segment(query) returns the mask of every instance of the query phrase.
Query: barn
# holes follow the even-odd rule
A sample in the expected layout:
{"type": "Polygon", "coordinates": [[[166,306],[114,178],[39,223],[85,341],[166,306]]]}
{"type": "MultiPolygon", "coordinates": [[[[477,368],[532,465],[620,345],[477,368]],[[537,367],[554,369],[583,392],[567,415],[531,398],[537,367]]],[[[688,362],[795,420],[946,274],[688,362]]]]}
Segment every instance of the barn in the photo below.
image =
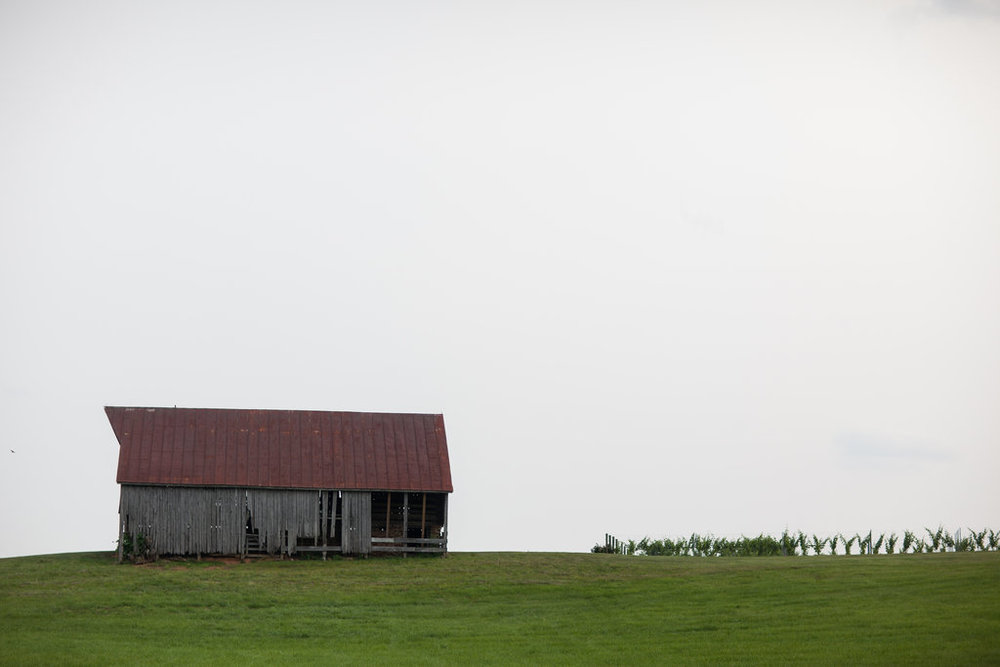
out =
{"type": "Polygon", "coordinates": [[[116,482],[120,484],[119,527],[119,561],[141,545],[144,556],[220,554],[244,557],[250,554],[336,553],[365,556],[372,553],[446,553],[448,496],[453,491],[443,415],[431,414],[184,408],[108,407],[104,408],[120,447],[116,482]]]}

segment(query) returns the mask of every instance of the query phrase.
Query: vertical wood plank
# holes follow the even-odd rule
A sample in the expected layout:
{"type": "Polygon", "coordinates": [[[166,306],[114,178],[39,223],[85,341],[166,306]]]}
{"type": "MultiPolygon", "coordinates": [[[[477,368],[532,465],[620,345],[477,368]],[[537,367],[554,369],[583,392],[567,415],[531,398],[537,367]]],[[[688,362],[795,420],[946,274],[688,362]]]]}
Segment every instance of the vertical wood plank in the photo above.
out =
{"type": "Polygon", "coordinates": [[[123,562],[123,541],[125,530],[125,517],[122,510],[122,500],[121,498],[124,493],[124,484],[120,490],[119,514],[118,519],[118,537],[117,560],[119,564],[123,562]]]}

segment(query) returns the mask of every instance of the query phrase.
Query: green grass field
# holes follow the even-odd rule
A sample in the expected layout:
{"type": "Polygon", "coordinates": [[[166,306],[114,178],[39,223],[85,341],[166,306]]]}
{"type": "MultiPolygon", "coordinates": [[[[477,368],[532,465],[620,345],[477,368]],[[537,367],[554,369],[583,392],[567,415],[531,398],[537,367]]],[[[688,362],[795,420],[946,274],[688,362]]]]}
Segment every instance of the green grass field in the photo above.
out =
{"type": "Polygon", "coordinates": [[[0,559],[0,664],[210,663],[523,664],[734,663],[929,663],[1000,664],[1000,553],[971,553],[838,557],[712,558],[628,557],[602,554],[454,553],[445,558],[381,558],[368,560],[217,562],[164,561],[142,566],[116,565],[108,552],[0,559]]]}

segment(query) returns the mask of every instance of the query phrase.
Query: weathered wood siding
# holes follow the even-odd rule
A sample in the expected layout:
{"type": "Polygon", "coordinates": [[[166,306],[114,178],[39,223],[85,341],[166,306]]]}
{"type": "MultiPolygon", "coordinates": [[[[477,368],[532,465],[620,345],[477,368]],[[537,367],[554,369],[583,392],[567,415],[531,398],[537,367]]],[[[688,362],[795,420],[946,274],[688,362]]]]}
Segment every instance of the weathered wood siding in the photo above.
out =
{"type": "MultiPolygon", "coordinates": [[[[248,521],[262,550],[270,554],[295,553],[299,539],[313,539],[308,550],[320,550],[320,541],[347,555],[366,555],[372,552],[373,494],[368,491],[342,491],[340,501],[340,532],[337,536],[337,491],[212,487],[176,487],[124,484],[121,488],[120,514],[121,534],[136,544],[142,535],[152,555],[227,554],[246,554],[248,521]]],[[[390,494],[383,492],[379,495],[380,551],[445,551],[447,543],[447,495],[411,493],[390,494]]]]}
{"type": "Polygon", "coordinates": [[[152,554],[245,553],[247,518],[259,533],[261,547],[271,554],[281,551],[294,554],[298,537],[314,538],[320,535],[319,492],[312,490],[289,490],[122,485],[120,512],[123,534],[129,534],[134,544],[140,535],[144,536],[152,554]]]}
{"type": "Polygon", "coordinates": [[[134,545],[140,535],[144,536],[153,554],[242,553],[245,539],[246,505],[246,494],[244,490],[231,488],[192,488],[122,485],[120,511],[123,534],[128,534],[134,545]]]}
{"type": "Polygon", "coordinates": [[[371,493],[358,491],[343,491],[342,496],[342,551],[345,555],[362,554],[367,554],[371,552],[371,493]]]}
{"type": "Polygon", "coordinates": [[[268,553],[273,554],[283,551],[294,553],[298,537],[316,538],[320,536],[320,496],[317,490],[248,489],[245,492],[252,525],[259,531],[261,545],[268,553]]]}

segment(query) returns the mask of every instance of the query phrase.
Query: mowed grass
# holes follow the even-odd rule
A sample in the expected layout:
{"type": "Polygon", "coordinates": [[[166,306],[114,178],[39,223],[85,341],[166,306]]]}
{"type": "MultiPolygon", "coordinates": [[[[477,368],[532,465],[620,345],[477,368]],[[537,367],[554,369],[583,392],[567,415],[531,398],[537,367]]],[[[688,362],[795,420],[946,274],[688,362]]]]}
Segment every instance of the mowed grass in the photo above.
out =
{"type": "Polygon", "coordinates": [[[143,566],[116,565],[108,552],[0,559],[0,664],[152,663],[197,664],[351,663],[370,664],[471,664],[788,663],[1000,663],[1000,553],[978,553],[837,557],[715,558],[628,557],[598,554],[454,553],[445,558],[375,558],[367,560],[216,562],[163,561],[143,566]]]}

